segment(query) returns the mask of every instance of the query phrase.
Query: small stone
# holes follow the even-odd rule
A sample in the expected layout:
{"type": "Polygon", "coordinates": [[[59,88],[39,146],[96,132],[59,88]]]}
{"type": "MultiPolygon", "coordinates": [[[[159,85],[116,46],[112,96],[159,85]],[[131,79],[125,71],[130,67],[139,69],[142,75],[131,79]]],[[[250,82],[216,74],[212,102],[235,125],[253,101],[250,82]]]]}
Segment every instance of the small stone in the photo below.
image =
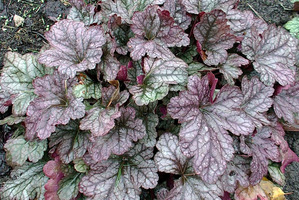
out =
{"type": "Polygon", "coordinates": [[[24,18],[20,16],[16,15],[15,14],[13,18],[15,26],[17,27],[21,26],[24,22],[24,18]]]}

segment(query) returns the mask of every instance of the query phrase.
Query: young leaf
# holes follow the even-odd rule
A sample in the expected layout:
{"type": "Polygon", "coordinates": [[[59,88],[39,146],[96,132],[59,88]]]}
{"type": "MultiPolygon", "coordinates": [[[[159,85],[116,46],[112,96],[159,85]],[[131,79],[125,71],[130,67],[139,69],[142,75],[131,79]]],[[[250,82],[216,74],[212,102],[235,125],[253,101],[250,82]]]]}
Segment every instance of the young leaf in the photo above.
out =
{"type": "Polygon", "coordinates": [[[183,5],[181,0],[166,0],[164,4],[163,5],[163,9],[168,10],[170,14],[170,16],[174,18],[174,24],[179,26],[183,29],[186,30],[190,24],[191,22],[191,17],[188,15],[187,15],[185,6],[183,5]]]}
{"type": "Polygon", "coordinates": [[[240,56],[237,54],[230,54],[224,64],[220,65],[219,68],[219,72],[222,73],[225,79],[230,85],[234,85],[235,82],[234,79],[238,79],[239,76],[243,73],[241,69],[240,70],[241,65],[245,65],[249,64],[249,61],[241,56],[240,56]]]}
{"type": "Polygon", "coordinates": [[[157,135],[156,126],[158,125],[159,119],[157,114],[155,114],[155,110],[157,105],[157,102],[153,103],[150,103],[146,106],[138,106],[135,104],[133,104],[134,109],[135,107],[136,113],[136,117],[142,120],[143,123],[146,129],[146,134],[139,142],[144,144],[147,147],[154,147],[156,144],[156,139],[157,135]]]}
{"type": "Polygon", "coordinates": [[[96,24],[100,23],[101,17],[100,13],[99,12],[95,12],[96,8],[94,5],[90,5],[86,4],[84,0],[70,0],[69,2],[71,3],[72,7],[69,11],[69,14],[67,15],[67,19],[70,19],[74,21],[80,21],[84,23],[86,25],[96,24]]]}
{"type": "Polygon", "coordinates": [[[119,199],[123,199],[127,200],[132,199],[140,199],[139,196],[141,192],[140,186],[146,189],[153,188],[157,185],[158,179],[157,169],[153,160],[151,160],[153,153],[153,148],[145,148],[145,146],[137,145],[129,152],[118,159],[111,159],[94,164],[90,165],[91,169],[87,175],[83,177],[80,183],[79,188],[80,192],[92,199],[105,199],[110,200],[119,199]]]}
{"type": "Polygon", "coordinates": [[[37,96],[34,93],[34,88],[32,84],[33,80],[38,77],[41,77],[47,74],[50,74],[52,70],[46,68],[37,62],[36,56],[32,54],[26,54],[22,56],[21,54],[13,52],[9,52],[5,54],[4,61],[4,66],[0,81],[2,86],[3,90],[14,96],[13,102],[13,114],[18,115],[24,115],[30,102],[37,96]]]}
{"type": "Polygon", "coordinates": [[[45,190],[43,186],[44,186],[48,179],[44,174],[43,171],[44,162],[32,163],[26,162],[23,166],[17,167],[11,172],[10,176],[11,178],[3,184],[3,186],[0,190],[1,199],[10,199],[27,200],[36,199],[40,200],[44,199],[44,194],[45,190]]]}
{"type": "Polygon", "coordinates": [[[111,154],[121,155],[128,151],[133,145],[133,141],[137,142],[136,141],[144,137],[146,133],[146,130],[141,119],[135,119],[135,111],[132,107],[125,108],[121,107],[120,110],[121,116],[115,120],[116,122],[115,127],[109,131],[107,135],[95,138],[95,141],[90,146],[88,150],[94,160],[99,161],[108,159],[111,154]]]}
{"type": "Polygon", "coordinates": [[[97,99],[101,98],[101,89],[102,87],[100,83],[96,83],[92,81],[89,77],[83,74],[80,74],[79,77],[80,77],[80,81],[79,84],[75,85],[73,89],[74,96],[77,98],[83,97],[84,99],[88,99],[92,98],[97,99]]]}
{"type": "Polygon", "coordinates": [[[288,88],[286,89],[282,89],[282,90],[274,99],[274,110],[276,114],[279,118],[283,118],[284,120],[289,122],[292,124],[299,124],[299,82],[296,82],[288,88]]]}
{"type": "Polygon", "coordinates": [[[81,180],[83,176],[83,174],[74,172],[76,173],[72,173],[66,177],[63,178],[59,183],[59,188],[57,192],[57,194],[59,198],[59,200],[71,200],[76,198],[79,192],[79,183],[81,180]]]}
{"type": "Polygon", "coordinates": [[[57,154],[58,154],[62,162],[67,164],[69,163],[77,158],[83,157],[87,149],[88,145],[90,145],[90,143],[88,139],[89,135],[88,132],[80,130],[79,127],[79,122],[74,120],[72,120],[66,125],[59,125],[49,139],[49,147],[55,149],[57,154]]]}
{"type": "Polygon", "coordinates": [[[189,157],[194,156],[193,162],[193,166],[195,170],[201,177],[205,181],[209,183],[215,183],[219,176],[223,174],[226,167],[226,163],[232,159],[234,151],[232,144],[232,138],[228,134],[228,130],[237,135],[241,134],[246,135],[252,132],[254,127],[244,114],[239,110],[242,99],[242,95],[239,88],[227,85],[222,88],[213,101],[213,95],[217,81],[212,73],[210,73],[201,79],[197,76],[190,76],[187,87],[187,91],[180,92],[180,95],[171,99],[168,105],[168,113],[175,119],[179,119],[179,123],[183,123],[180,132],[180,145],[184,154],[189,157]]]}
{"type": "Polygon", "coordinates": [[[141,84],[134,86],[129,90],[132,95],[133,93],[133,98],[138,106],[146,105],[150,102],[154,102],[154,101],[162,99],[168,92],[168,84],[176,84],[185,83],[187,79],[187,73],[186,69],[188,65],[180,59],[176,58],[172,58],[167,60],[160,59],[144,58],[144,65],[143,69],[144,69],[145,76],[143,80],[142,85],[141,84]]]}
{"type": "Polygon", "coordinates": [[[292,35],[298,39],[299,39],[299,17],[294,17],[294,18],[287,22],[284,26],[286,29],[290,31],[291,35],[292,35]]]}
{"type": "Polygon", "coordinates": [[[39,96],[32,101],[27,110],[27,116],[25,121],[26,129],[26,137],[29,139],[33,139],[36,135],[41,139],[45,139],[49,137],[51,133],[55,131],[55,125],[62,124],[67,124],[70,119],[75,119],[83,117],[85,113],[85,107],[83,103],[81,97],[76,99],[73,95],[72,91],[72,87],[76,84],[76,80],[72,79],[64,80],[62,76],[56,71],[55,71],[53,75],[49,75],[39,78],[35,79],[33,85],[35,89],[35,94],[39,96]]]}
{"type": "Polygon", "coordinates": [[[271,124],[270,123],[266,116],[264,114],[272,105],[273,101],[271,97],[273,95],[274,91],[273,87],[268,87],[263,84],[257,77],[254,77],[250,80],[249,81],[245,75],[242,80],[242,90],[244,98],[243,101],[241,108],[242,107],[249,119],[247,120],[251,120],[257,127],[262,127],[262,124],[267,125],[271,124]]]}
{"type": "Polygon", "coordinates": [[[23,135],[19,136],[19,137],[10,139],[6,142],[4,147],[6,151],[6,160],[11,166],[20,165],[18,166],[23,165],[26,161],[28,159],[32,162],[36,163],[38,161],[43,157],[44,153],[44,152],[47,148],[47,142],[46,140],[40,141],[26,141],[23,135]]]}
{"type": "Polygon", "coordinates": [[[226,50],[231,48],[235,42],[236,38],[227,23],[226,15],[223,11],[219,10],[213,10],[212,12],[202,15],[200,22],[196,24],[193,32],[196,40],[200,43],[201,47],[204,51],[205,55],[201,55],[203,60],[205,64],[210,65],[217,65],[225,62],[228,55],[226,50]]]}
{"type": "Polygon", "coordinates": [[[83,130],[90,130],[92,134],[92,137],[104,136],[105,135],[115,126],[115,124],[114,120],[120,117],[121,114],[119,110],[119,106],[126,102],[129,96],[129,94],[127,91],[123,91],[119,93],[117,93],[119,89],[120,88],[114,88],[111,84],[111,86],[107,88],[103,88],[102,105],[98,107],[93,108],[87,112],[86,116],[81,120],[80,125],[80,129],[83,130]],[[109,104],[111,104],[111,108],[110,106],[109,104]]]}
{"type": "Polygon", "coordinates": [[[246,55],[249,60],[253,61],[253,65],[255,70],[260,73],[260,78],[263,83],[267,85],[272,86],[276,81],[283,86],[294,83],[295,79],[295,71],[290,67],[293,67],[295,63],[295,53],[297,50],[297,42],[287,31],[280,27],[276,27],[275,25],[270,25],[267,30],[266,30],[260,35],[257,29],[253,26],[251,29],[251,35],[246,35],[242,43],[242,52],[246,55]]]}
{"type": "Polygon", "coordinates": [[[168,59],[174,57],[173,53],[166,47],[172,47],[176,46],[179,47],[188,45],[190,41],[187,34],[178,26],[174,25],[174,19],[170,15],[169,11],[162,11],[156,6],[149,6],[145,11],[141,12],[136,12],[132,19],[133,23],[130,29],[135,33],[135,37],[130,39],[128,43],[131,53],[130,55],[133,60],[138,60],[142,58],[146,53],[153,58],[161,58],[168,59]]]}
{"type": "Polygon", "coordinates": [[[75,77],[76,73],[82,71],[89,69],[94,69],[97,63],[101,62],[102,52],[101,46],[105,44],[106,40],[104,36],[103,32],[100,26],[92,26],[88,28],[84,26],[84,22],[76,22],[72,20],[61,20],[51,27],[50,31],[45,34],[45,36],[52,47],[41,54],[39,58],[39,62],[46,65],[48,67],[58,67],[58,71],[65,76],[70,78],[75,77]]]}

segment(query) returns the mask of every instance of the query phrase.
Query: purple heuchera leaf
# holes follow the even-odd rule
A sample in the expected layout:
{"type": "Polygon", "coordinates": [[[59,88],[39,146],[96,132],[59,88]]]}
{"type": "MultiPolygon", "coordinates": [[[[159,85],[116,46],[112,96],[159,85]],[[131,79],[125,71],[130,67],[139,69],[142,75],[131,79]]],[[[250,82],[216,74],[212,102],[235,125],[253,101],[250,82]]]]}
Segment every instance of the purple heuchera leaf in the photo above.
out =
{"type": "Polygon", "coordinates": [[[104,199],[109,200],[122,199],[127,200],[134,199],[139,200],[141,192],[140,186],[146,189],[153,188],[157,185],[158,179],[157,169],[153,160],[150,159],[153,157],[153,148],[146,148],[142,145],[137,145],[132,149],[127,154],[123,155],[123,159],[111,159],[104,161],[96,163],[92,162],[88,175],[83,177],[80,183],[79,189],[83,194],[91,199],[104,199]]]}
{"type": "Polygon", "coordinates": [[[119,106],[126,102],[129,97],[129,93],[126,90],[121,92],[117,95],[119,96],[114,96],[117,91],[115,87],[111,85],[110,87],[104,88],[102,90],[102,103],[100,107],[95,107],[90,110],[86,111],[86,116],[81,120],[80,125],[80,129],[83,130],[90,130],[92,134],[91,137],[92,138],[106,135],[115,125],[115,124],[114,120],[120,117],[121,116],[121,112],[119,110],[119,106]],[[109,106],[109,104],[110,100],[111,102],[109,106]]]}
{"type": "Polygon", "coordinates": [[[2,114],[6,112],[7,111],[9,106],[12,104],[11,95],[6,92],[7,91],[2,90],[1,85],[0,86],[0,113],[2,113],[2,114]]]}
{"type": "Polygon", "coordinates": [[[160,10],[158,6],[149,6],[145,11],[141,12],[136,12],[132,19],[133,23],[131,26],[131,30],[135,33],[135,37],[130,39],[128,43],[131,53],[131,58],[134,60],[139,60],[147,53],[149,57],[157,58],[155,57],[168,59],[174,56],[172,52],[167,48],[176,46],[179,47],[188,45],[190,41],[187,34],[178,26],[174,25],[174,19],[171,17],[169,12],[165,10],[164,11],[160,10]]]}
{"type": "Polygon", "coordinates": [[[292,124],[299,124],[299,82],[296,82],[286,89],[282,89],[280,93],[274,98],[274,110],[276,114],[279,118],[282,118],[292,124]]]}
{"type": "Polygon", "coordinates": [[[97,137],[88,150],[94,160],[99,161],[108,159],[111,154],[121,155],[128,151],[133,145],[133,141],[137,142],[136,141],[144,137],[146,133],[145,127],[140,119],[135,119],[135,111],[132,107],[125,108],[121,107],[120,110],[121,116],[116,119],[116,123],[114,128],[110,130],[108,134],[104,136],[97,137]]]}
{"type": "Polygon", "coordinates": [[[76,159],[76,158],[80,158],[84,155],[87,150],[87,148],[90,143],[88,139],[89,134],[86,132],[79,129],[79,122],[74,120],[72,120],[66,125],[59,125],[49,139],[49,147],[52,148],[51,151],[55,151],[59,156],[61,161],[67,164],[76,159]]]}
{"type": "Polygon", "coordinates": [[[104,36],[103,32],[100,26],[92,26],[88,28],[84,26],[84,22],[77,22],[70,20],[61,20],[51,27],[50,31],[45,34],[45,36],[50,44],[51,48],[47,50],[40,55],[39,62],[46,65],[48,67],[58,67],[58,71],[63,74],[67,77],[74,77],[78,71],[82,71],[95,68],[96,64],[100,62],[102,55],[102,51],[101,47],[105,44],[106,40],[104,36]]]}
{"type": "Polygon", "coordinates": [[[219,68],[219,72],[222,73],[225,79],[230,85],[234,85],[235,81],[233,80],[236,79],[243,73],[241,69],[240,70],[240,66],[249,64],[249,61],[241,56],[240,56],[237,54],[230,54],[224,64],[220,65],[219,68]]]}
{"type": "Polygon", "coordinates": [[[180,92],[179,96],[172,98],[168,106],[168,112],[172,118],[178,119],[182,124],[180,132],[180,146],[184,154],[189,157],[194,156],[193,165],[194,169],[201,177],[205,181],[209,183],[215,183],[219,176],[224,173],[226,166],[226,162],[230,161],[233,157],[234,150],[232,144],[232,138],[228,134],[227,130],[237,135],[241,134],[246,135],[252,132],[254,128],[253,124],[249,121],[244,113],[240,110],[240,106],[242,99],[242,95],[239,88],[227,85],[223,87],[213,100],[213,95],[215,88],[216,79],[212,73],[209,73],[201,79],[197,76],[190,76],[187,87],[187,91],[180,92]]]}
{"type": "Polygon", "coordinates": [[[35,89],[35,93],[38,97],[31,102],[27,110],[27,116],[25,121],[26,129],[26,136],[28,139],[32,139],[36,136],[41,139],[45,139],[49,137],[51,133],[55,131],[55,126],[59,124],[67,124],[70,119],[77,119],[83,117],[85,113],[85,107],[82,102],[83,98],[74,98],[72,91],[72,87],[78,82],[74,79],[64,80],[60,74],[56,70],[52,75],[48,75],[34,80],[33,85],[35,89]]]}
{"type": "Polygon", "coordinates": [[[251,120],[255,126],[260,127],[263,125],[261,124],[267,125],[270,123],[265,115],[265,114],[272,105],[273,101],[271,97],[273,95],[274,91],[273,87],[268,87],[261,82],[259,80],[257,77],[253,77],[250,81],[245,75],[242,80],[242,90],[244,98],[241,106],[245,112],[249,119],[247,120],[251,120]]]}
{"type": "Polygon", "coordinates": [[[196,24],[193,31],[195,39],[200,43],[201,47],[205,52],[206,55],[201,57],[206,65],[217,65],[225,62],[228,55],[226,50],[231,48],[235,42],[236,38],[227,23],[226,15],[223,11],[219,10],[213,10],[212,12],[202,15],[199,23],[196,24]]]}
{"type": "Polygon", "coordinates": [[[182,4],[182,0],[166,0],[163,6],[163,9],[168,10],[170,14],[170,16],[174,18],[175,24],[179,26],[185,30],[187,29],[191,22],[191,16],[187,15],[185,6],[182,4]]]}
{"type": "Polygon", "coordinates": [[[255,70],[260,73],[260,77],[261,81],[267,85],[272,86],[276,81],[283,86],[294,83],[295,79],[295,70],[291,68],[295,63],[295,53],[297,50],[297,43],[296,39],[291,36],[287,31],[280,27],[276,27],[275,25],[270,25],[267,30],[266,30],[260,35],[258,31],[254,25],[251,29],[251,34],[246,36],[242,42],[242,52],[246,55],[249,60],[253,61],[253,65],[255,70]]]}
{"type": "Polygon", "coordinates": [[[269,159],[275,162],[280,162],[281,160],[281,155],[278,147],[275,143],[271,138],[271,131],[270,133],[267,129],[261,128],[256,130],[257,131],[254,136],[249,136],[245,138],[244,136],[241,136],[240,150],[244,153],[249,155],[252,156],[251,167],[251,172],[252,172],[249,179],[251,184],[255,185],[260,182],[263,176],[267,174],[268,170],[268,159],[269,159]]]}

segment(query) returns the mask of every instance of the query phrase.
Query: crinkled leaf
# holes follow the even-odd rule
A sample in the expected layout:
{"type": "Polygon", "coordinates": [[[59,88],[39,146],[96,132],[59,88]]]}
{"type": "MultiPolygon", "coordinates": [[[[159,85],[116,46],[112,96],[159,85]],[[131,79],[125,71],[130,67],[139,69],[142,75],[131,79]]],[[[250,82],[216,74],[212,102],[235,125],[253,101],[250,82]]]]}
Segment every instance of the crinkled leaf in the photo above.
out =
{"type": "Polygon", "coordinates": [[[138,60],[147,53],[151,57],[155,58],[155,57],[168,59],[175,56],[171,52],[167,47],[172,47],[176,46],[179,47],[188,45],[190,41],[187,34],[185,33],[183,29],[178,26],[174,25],[174,19],[170,15],[169,11],[162,11],[156,6],[149,6],[145,11],[141,12],[136,12],[132,19],[133,23],[130,29],[135,33],[135,37],[130,39],[128,43],[131,52],[131,56],[133,60],[138,60]]]}
{"type": "Polygon", "coordinates": [[[181,0],[166,0],[164,4],[163,5],[163,9],[169,10],[170,16],[174,18],[175,24],[179,26],[185,30],[187,29],[191,22],[191,17],[188,15],[187,15],[185,6],[183,5],[181,0]]]}
{"type": "Polygon", "coordinates": [[[222,73],[225,79],[230,85],[234,85],[235,82],[234,79],[238,79],[239,76],[243,73],[241,69],[240,70],[240,66],[249,64],[249,61],[241,56],[240,56],[237,54],[230,54],[224,64],[220,65],[219,68],[219,72],[222,73]]]}
{"type": "Polygon", "coordinates": [[[122,24],[118,26],[113,30],[113,35],[116,42],[116,52],[120,54],[125,55],[128,53],[128,48],[127,44],[130,38],[132,38],[134,35],[130,28],[130,26],[123,24],[122,24]]]}
{"type": "Polygon", "coordinates": [[[9,52],[5,54],[4,61],[4,67],[2,72],[0,81],[2,87],[4,91],[14,95],[14,98],[12,102],[14,104],[13,109],[13,113],[16,115],[24,115],[29,104],[36,96],[34,93],[34,89],[32,83],[35,78],[43,76],[52,72],[37,62],[36,56],[32,54],[26,54],[22,56],[21,54],[14,52],[9,52]]]}
{"type": "Polygon", "coordinates": [[[67,124],[70,119],[75,119],[83,117],[85,113],[85,107],[83,103],[81,98],[74,98],[72,91],[72,87],[76,84],[76,80],[72,79],[64,80],[62,76],[56,71],[55,71],[53,75],[48,75],[41,78],[35,79],[34,84],[35,92],[38,96],[35,100],[31,102],[27,110],[27,116],[25,121],[26,129],[26,138],[33,139],[36,135],[41,139],[45,139],[49,137],[51,133],[55,131],[55,125],[62,124],[67,124]]]}
{"type": "Polygon", "coordinates": [[[290,67],[293,67],[295,63],[295,53],[297,50],[297,42],[287,31],[280,27],[276,27],[275,25],[270,25],[267,30],[266,30],[260,35],[254,26],[251,29],[251,35],[246,35],[242,43],[242,52],[246,55],[249,60],[253,61],[253,65],[255,70],[260,74],[261,81],[267,85],[271,86],[277,81],[281,85],[286,86],[284,85],[292,84],[295,80],[295,71],[290,67]]]}
{"type": "Polygon", "coordinates": [[[179,51],[176,55],[177,57],[182,59],[182,60],[188,64],[192,63],[193,59],[193,57],[197,55],[198,54],[197,51],[197,47],[195,45],[191,45],[186,51],[179,51]]]}
{"type": "Polygon", "coordinates": [[[170,133],[164,133],[164,134],[160,136],[156,146],[159,151],[155,156],[155,162],[158,169],[158,171],[168,173],[180,175],[185,172],[184,171],[186,166],[185,166],[188,162],[188,158],[182,153],[180,148],[179,143],[178,137],[170,133]]]}
{"type": "Polygon", "coordinates": [[[28,159],[32,162],[36,163],[38,161],[43,157],[44,153],[44,152],[47,148],[47,142],[46,140],[38,141],[37,140],[33,141],[26,141],[24,137],[25,136],[20,136],[16,138],[12,138],[7,141],[4,147],[6,151],[6,159],[10,166],[20,165],[18,166],[23,165],[26,161],[28,159]]]}
{"type": "Polygon", "coordinates": [[[106,53],[104,54],[102,60],[98,66],[98,67],[103,74],[105,80],[110,81],[116,79],[118,71],[119,71],[120,66],[121,66],[119,61],[113,56],[108,52],[104,52],[106,53]]]}
{"type": "Polygon", "coordinates": [[[100,161],[108,159],[111,154],[121,155],[128,151],[133,144],[133,141],[137,141],[139,139],[143,138],[146,134],[146,130],[143,124],[141,119],[135,119],[135,111],[132,107],[125,108],[121,107],[120,110],[121,116],[115,120],[115,127],[109,131],[107,135],[95,138],[95,141],[90,145],[88,150],[94,160],[100,161]]]}
{"type": "Polygon", "coordinates": [[[228,7],[230,7],[235,4],[239,0],[200,0],[200,5],[201,11],[207,12],[211,12],[212,10],[217,9],[227,10],[228,7]]]}
{"type": "Polygon", "coordinates": [[[106,41],[102,30],[100,26],[85,27],[83,22],[78,22],[71,20],[61,20],[52,26],[49,32],[46,33],[45,36],[52,47],[41,54],[39,58],[39,62],[46,65],[48,67],[58,67],[59,72],[67,77],[74,77],[77,72],[83,71],[89,69],[94,69],[97,63],[101,62],[102,52],[101,47],[106,41]]]}
{"type": "Polygon", "coordinates": [[[83,74],[81,75],[80,76],[80,80],[79,84],[75,85],[73,89],[74,96],[77,98],[84,97],[82,98],[87,99],[92,98],[97,99],[101,98],[101,89],[102,87],[100,83],[96,83],[91,80],[90,78],[83,74]]]}
{"type": "Polygon", "coordinates": [[[0,87],[0,113],[2,113],[2,114],[6,112],[7,111],[9,106],[12,104],[11,95],[7,92],[3,90],[2,89],[1,84],[0,87]]]}
{"type": "Polygon", "coordinates": [[[77,158],[83,157],[90,143],[88,139],[89,135],[88,132],[80,130],[79,127],[79,122],[77,121],[72,120],[66,125],[59,125],[49,139],[49,146],[50,148],[54,148],[59,156],[59,157],[63,163],[69,163],[77,158]]]}
{"type": "Polygon", "coordinates": [[[195,26],[193,33],[196,40],[200,43],[201,47],[204,51],[205,55],[201,55],[203,60],[205,64],[210,65],[217,65],[225,62],[228,56],[226,50],[231,48],[235,42],[236,38],[227,23],[226,15],[223,11],[219,10],[214,10],[209,13],[205,13],[201,18],[200,22],[195,26]]]}
{"type": "Polygon", "coordinates": [[[144,67],[143,67],[145,75],[142,85],[134,86],[129,90],[133,97],[137,105],[141,106],[142,105],[146,105],[150,102],[153,102],[161,99],[167,95],[169,89],[167,84],[176,84],[185,83],[187,79],[188,74],[186,70],[187,66],[182,60],[177,58],[173,58],[168,60],[159,59],[145,58],[144,61],[144,67]]]}
{"type": "Polygon", "coordinates": [[[153,153],[153,148],[146,148],[142,145],[137,145],[121,159],[111,159],[104,161],[91,165],[91,169],[87,175],[83,177],[79,187],[80,192],[92,199],[105,199],[109,200],[120,199],[127,200],[136,199],[136,200],[140,199],[141,190],[140,187],[143,187],[145,189],[153,188],[157,185],[158,179],[157,169],[153,160],[151,160],[153,153]]]}
{"type": "Polygon", "coordinates": [[[133,23],[131,19],[133,15],[136,11],[144,11],[147,6],[156,4],[160,4],[164,3],[164,0],[118,0],[114,1],[110,0],[104,0],[101,5],[105,14],[110,16],[114,14],[116,14],[121,17],[124,21],[130,24],[133,23]]]}
{"type": "Polygon", "coordinates": [[[276,114],[279,118],[283,118],[284,120],[289,122],[292,124],[299,124],[299,82],[296,82],[291,86],[287,89],[283,89],[274,99],[274,110],[276,114]]]}
{"type": "Polygon", "coordinates": [[[154,102],[154,101],[163,99],[168,93],[169,89],[169,87],[167,84],[161,83],[148,83],[145,85],[140,85],[134,86],[129,90],[131,94],[132,94],[136,104],[140,106],[149,104],[150,102],[154,102]]]}
{"type": "Polygon", "coordinates": [[[102,102],[102,106],[98,107],[95,107],[90,110],[88,110],[85,117],[81,120],[80,125],[80,129],[85,130],[90,130],[92,134],[92,137],[104,136],[105,135],[115,126],[115,124],[114,120],[120,117],[121,113],[119,110],[119,106],[126,102],[129,96],[129,94],[127,91],[123,91],[117,94],[118,90],[119,89],[116,89],[112,86],[111,86],[107,88],[103,88],[102,93],[103,91],[102,102]],[[115,107],[108,107],[109,103],[113,106],[115,105],[115,107]]]}
{"type": "Polygon", "coordinates": [[[248,168],[250,171],[250,161],[247,159],[243,158],[240,156],[235,156],[233,160],[230,162],[228,162],[226,170],[222,177],[221,178],[221,182],[222,180],[224,190],[230,193],[234,193],[237,187],[237,183],[243,187],[247,188],[250,184],[248,174],[247,176],[248,168]]]}
{"type": "Polygon", "coordinates": [[[17,167],[11,172],[10,176],[11,178],[3,184],[3,186],[0,190],[0,195],[2,199],[9,199],[28,200],[38,198],[36,199],[40,200],[44,199],[44,194],[45,190],[43,186],[46,183],[48,179],[44,174],[43,171],[44,162],[32,163],[26,162],[23,166],[17,167]]]}
{"type": "Polygon", "coordinates": [[[200,6],[201,2],[198,0],[182,0],[182,3],[185,7],[187,11],[188,12],[194,14],[199,14],[200,10],[200,6]]]}
{"type": "Polygon", "coordinates": [[[294,17],[294,18],[287,22],[284,26],[286,29],[290,31],[291,35],[292,35],[298,39],[299,39],[299,17],[294,17]]]}
{"type": "Polygon", "coordinates": [[[226,163],[232,159],[234,151],[232,144],[232,138],[228,135],[227,130],[237,135],[242,134],[246,135],[252,132],[255,127],[247,119],[247,117],[239,110],[242,98],[241,92],[239,88],[227,85],[222,88],[213,101],[213,95],[217,81],[212,73],[210,73],[201,79],[197,76],[193,76],[189,77],[188,86],[188,90],[179,93],[180,95],[171,99],[168,105],[168,112],[172,118],[179,119],[179,122],[183,123],[180,132],[180,146],[184,154],[189,157],[194,156],[193,162],[193,166],[195,170],[201,177],[205,181],[209,183],[215,183],[219,176],[223,174],[226,167],[226,163]],[[209,86],[210,81],[211,87],[209,86]]]}
{"type": "Polygon", "coordinates": [[[221,200],[221,196],[223,196],[223,191],[221,183],[218,181],[217,183],[213,184],[206,183],[206,182],[202,180],[197,176],[189,176],[186,181],[185,181],[181,178],[175,181],[173,189],[169,191],[169,192],[166,198],[168,200],[195,199],[219,200],[221,200]]]}
{"type": "Polygon", "coordinates": [[[16,116],[12,115],[11,115],[7,117],[2,120],[0,120],[0,125],[8,124],[9,125],[17,124],[25,120],[25,117],[16,116]]]}
{"type": "Polygon", "coordinates": [[[59,183],[59,189],[57,192],[58,196],[60,200],[71,200],[75,198],[78,195],[79,191],[79,183],[81,180],[83,176],[83,174],[78,173],[74,173],[69,175],[68,176],[63,178],[59,183]]]}
{"type": "Polygon", "coordinates": [[[265,193],[260,186],[261,185],[248,186],[250,187],[245,188],[239,185],[239,186],[236,190],[234,196],[235,200],[268,200],[268,199],[265,193]]]}
{"type": "Polygon", "coordinates": [[[100,21],[101,20],[101,16],[99,12],[95,12],[96,8],[94,5],[90,5],[86,4],[84,0],[70,0],[69,2],[71,3],[72,7],[69,11],[68,16],[67,14],[67,19],[71,19],[71,20],[84,22],[85,25],[98,24],[100,21]]]}
{"type": "Polygon", "coordinates": [[[244,138],[242,135],[241,139],[240,148],[242,152],[251,156],[252,156],[251,167],[251,172],[252,172],[249,179],[251,184],[254,185],[258,183],[259,183],[263,176],[267,174],[268,170],[268,159],[269,159],[275,162],[279,162],[281,161],[281,157],[279,149],[271,138],[271,134],[267,129],[261,128],[257,129],[257,133],[252,137],[248,135],[248,138],[244,138]]]}
{"type": "Polygon", "coordinates": [[[273,95],[274,91],[273,87],[268,87],[261,82],[259,80],[257,77],[253,77],[250,81],[246,76],[242,79],[242,90],[244,98],[243,101],[241,108],[242,107],[249,119],[247,120],[250,120],[256,125],[254,126],[261,127],[263,123],[265,125],[271,124],[267,118],[264,113],[272,106],[273,101],[271,97],[273,95]]]}
{"type": "Polygon", "coordinates": [[[139,142],[144,144],[147,147],[154,147],[156,144],[156,139],[157,135],[156,126],[158,125],[159,119],[157,114],[155,114],[155,110],[157,105],[157,102],[153,103],[150,103],[146,106],[138,106],[133,104],[134,109],[135,107],[136,113],[136,117],[142,120],[143,123],[146,129],[146,134],[139,142]]]}
{"type": "Polygon", "coordinates": [[[285,183],[286,179],[285,181],[285,176],[277,166],[268,166],[268,169],[271,179],[275,182],[281,185],[282,186],[284,186],[286,182],[285,183]]]}
{"type": "Polygon", "coordinates": [[[201,72],[208,71],[217,70],[217,68],[213,68],[209,67],[206,65],[202,63],[196,62],[192,62],[194,63],[189,64],[188,69],[187,67],[188,75],[199,75],[197,76],[201,77],[201,72]]]}

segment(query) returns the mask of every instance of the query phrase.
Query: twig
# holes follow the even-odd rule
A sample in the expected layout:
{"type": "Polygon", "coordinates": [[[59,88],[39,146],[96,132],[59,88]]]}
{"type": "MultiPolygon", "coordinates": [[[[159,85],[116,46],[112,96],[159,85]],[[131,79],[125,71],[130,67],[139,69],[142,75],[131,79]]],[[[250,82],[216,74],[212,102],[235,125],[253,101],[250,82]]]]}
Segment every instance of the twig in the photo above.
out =
{"type": "Polygon", "coordinates": [[[261,15],[248,3],[247,4],[254,13],[261,19],[265,22],[265,21],[261,15]]]}

